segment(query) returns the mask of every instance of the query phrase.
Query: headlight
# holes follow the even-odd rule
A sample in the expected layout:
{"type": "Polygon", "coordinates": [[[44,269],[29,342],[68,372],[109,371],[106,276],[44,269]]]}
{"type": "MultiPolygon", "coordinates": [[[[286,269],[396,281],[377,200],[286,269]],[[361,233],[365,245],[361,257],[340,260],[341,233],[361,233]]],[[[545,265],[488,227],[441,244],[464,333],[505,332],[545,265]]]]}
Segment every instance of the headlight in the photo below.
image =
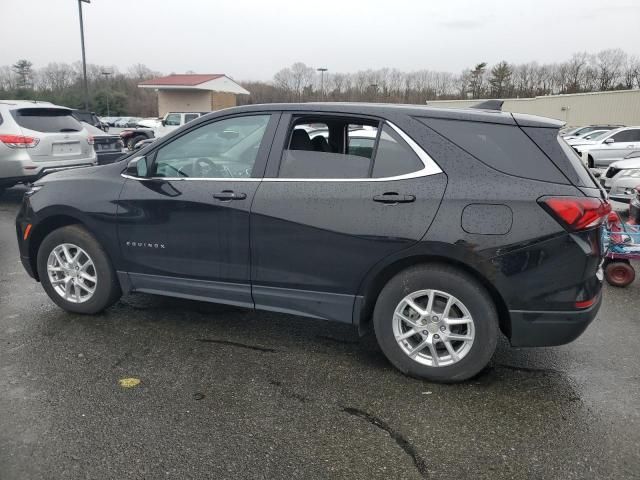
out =
{"type": "Polygon", "coordinates": [[[624,170],[619,174],[620,178],[627,177],[636,178],[640,178],[640,169],[626,169],[628,170],[624,170]]]}
{"type": "Polygon", "coordinates": [[[44,185],[31,185],[25,193],[25,197],[30,197],[36,193],[43,188],[44,185]]]}

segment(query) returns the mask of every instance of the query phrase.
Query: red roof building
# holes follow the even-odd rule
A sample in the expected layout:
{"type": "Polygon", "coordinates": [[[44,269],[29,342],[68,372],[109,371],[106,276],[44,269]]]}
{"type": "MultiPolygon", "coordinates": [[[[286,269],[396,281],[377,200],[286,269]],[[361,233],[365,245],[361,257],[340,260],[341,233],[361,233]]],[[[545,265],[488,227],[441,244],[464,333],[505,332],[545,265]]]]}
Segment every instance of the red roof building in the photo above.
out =
{"type": "Polygon", "coordinates": [[[201,112],[212,111],[237,105],[237,95],[246,95],[250,93],[240,85],[224,74],[174,74],[143,81],[138,84],[139,88],[153,89],[158,92],[158,113],[160,117],[169,112],[201,112]]]}

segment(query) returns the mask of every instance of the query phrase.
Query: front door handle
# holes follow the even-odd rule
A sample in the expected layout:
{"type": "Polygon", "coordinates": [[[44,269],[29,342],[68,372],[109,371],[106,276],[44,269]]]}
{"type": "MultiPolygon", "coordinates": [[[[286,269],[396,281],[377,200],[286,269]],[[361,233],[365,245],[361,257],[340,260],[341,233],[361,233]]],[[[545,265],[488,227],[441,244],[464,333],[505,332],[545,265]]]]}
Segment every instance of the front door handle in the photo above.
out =
{"type": "Polygon", "coordinates": [[[415,196],[413,195],[399,194],[395,192],[388,192],[381,195],[377,195],[373,197],[374,201],[386,204],[409,203],[415,201],[415,196]]]}
{"type": "Polygon", "coordinates": [[[241,200],[246,199],[247,195],[244,193],[236,193],[230,190],[225,190],[218,193],[214,193],[213,196],[214,198],[222,201],[241,200]]]}

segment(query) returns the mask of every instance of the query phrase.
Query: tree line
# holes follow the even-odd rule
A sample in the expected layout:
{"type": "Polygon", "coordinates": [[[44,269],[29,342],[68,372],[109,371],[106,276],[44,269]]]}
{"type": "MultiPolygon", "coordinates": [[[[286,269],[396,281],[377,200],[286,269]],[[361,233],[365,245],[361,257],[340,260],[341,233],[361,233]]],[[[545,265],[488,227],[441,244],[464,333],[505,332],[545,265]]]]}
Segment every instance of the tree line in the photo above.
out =
{"type": "MultiPolygon", "coordinates": [[[[84,108],[84,99],[81,61],[72,64],[60,63],[52,63],[40,68],[35,68],[30,60],[22,59],[9,66],[0,66],[0,99],[17,99],[47,101],[73,108],[84,108]]],[[[155,92],[138,88],[138,82],[161,75],[142,64],[133,65],[124,72],[120,72],[116,67],[87,64],[87,80],[90,97],[89,101],[90,109],[100,115],[107,115],[107,111],[113,116],[126,115],[153,116],[157,115],[157,104],[155,92]]]]}
{"type": "MultiPolygon", "coordinates": [[[[390,68],[358,71],[353,73],[327,72],[320,74],[315,68],[299,62],[278,71],[271,81],[239,81],[252,95],[239,97],[239,103],[256,103],[326,101],[384,102],[421,104],[433,100],[534,97],[534,96],[640,88],[640,59],[619,49],[609,49],[593,54],[583,52],[573,54],[571,58],[563,62],[544,64],[533,62],[518,64],[502,61],[492,65],[480,62],[458,73],[424,70],[408,72],[390,68]]],[[[80,109],[83,105],[81,64],[52,63],[36,69],[30,61],[22,59],[10,66],[0,66],[0,98],[11,98],[44,100],[80,109]]],[[[90,109],[101,115],[107,115],[107,101],[111,115],[125,115],[152,116],[157,114],[156,92],[136,87],[140,81],[160,75],[140,63],[121,73],[117,68],[88,64],[87,71],[90,95],[90,109]]]]}
{"type": "Polygon", "coordinates": [[[640,59],[619,49],[608,49],[595,54],[575,53],[569,60],[557,63],[541,64],[534,62],[516,64],[502,61],[492,66],[482,61],[457,74],[430,70],[407,72],[389,68],[359,71],[354,73],[325,73],[321,76],[314,68],[299,62],[277,72],[271,82],[244,82],[244,86],[252,93],[247,102],[258,103],[325,100],[330,101],[366,101],[422,104],[430,100],[501,98],[519,98],[555,94],[562,94],[640,88],[640,59]]]}

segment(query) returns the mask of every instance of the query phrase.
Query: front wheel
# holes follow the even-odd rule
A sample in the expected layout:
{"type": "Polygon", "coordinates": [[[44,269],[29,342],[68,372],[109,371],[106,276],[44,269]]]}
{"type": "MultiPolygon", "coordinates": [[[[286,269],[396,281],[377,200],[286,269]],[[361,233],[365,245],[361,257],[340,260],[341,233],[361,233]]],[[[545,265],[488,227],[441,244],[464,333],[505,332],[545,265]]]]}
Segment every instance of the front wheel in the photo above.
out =
{"type": "Polygon", "coordinates": [[[78,225],[70,225],[53,231],[45,237],[38,251],[37,267],[40,280],[49,297],[59,306],[68,311],[85,314],[94,314],[100,312],[116,302],[122,294],[113,268],[106,253],[94,237],[82,227],[78,225]]]}
{"type": "Polygon", "coordinates": [[[381,348],[392,364],[405,374],[438,382],[455,382],[465,380],[475,375],[487,365],[495,351],[499,329],[496,308],[486,291],[474,278],[457,269],[442,265],[425,265],[408,269],[393,277],[382,290],[375,306],[373,319],[376,337],[381,348]]]}
{"type": "Polygon", "coordinates": [[[141,135],[140,135],[136,136],[135,136],[128,140],[127,144],[127,148],[131,151],[133,151],[137,143],[147,138],[146,137],[141,135]]]}

